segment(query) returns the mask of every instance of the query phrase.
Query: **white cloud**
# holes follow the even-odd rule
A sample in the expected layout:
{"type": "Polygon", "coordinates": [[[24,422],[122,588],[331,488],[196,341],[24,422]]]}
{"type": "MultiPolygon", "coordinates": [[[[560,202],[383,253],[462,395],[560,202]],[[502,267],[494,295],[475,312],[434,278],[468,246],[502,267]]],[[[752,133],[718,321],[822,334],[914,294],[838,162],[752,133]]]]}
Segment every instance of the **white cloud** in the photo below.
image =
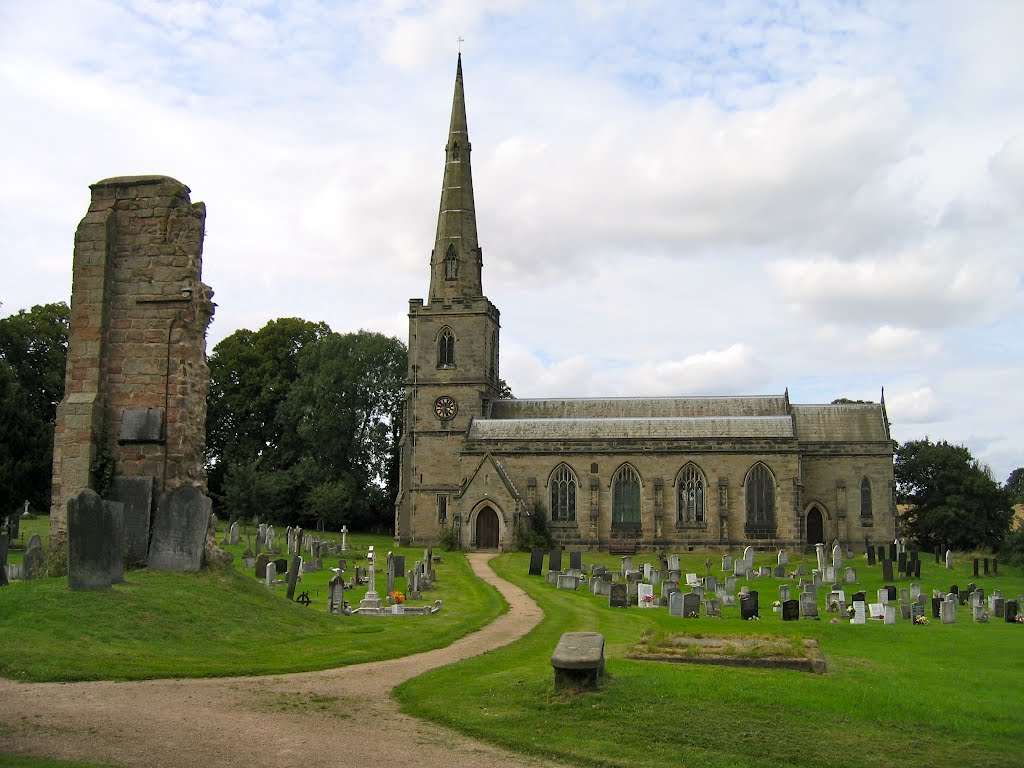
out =
{"type": "Polygon", "coordinates": [[[905,390],[886,393],[887,413],[892,421],[902,424],[933,424],[945,420],[949,414],[948,404],[942,403],[930,386],[922,386],[909,391],[905,390]]]}

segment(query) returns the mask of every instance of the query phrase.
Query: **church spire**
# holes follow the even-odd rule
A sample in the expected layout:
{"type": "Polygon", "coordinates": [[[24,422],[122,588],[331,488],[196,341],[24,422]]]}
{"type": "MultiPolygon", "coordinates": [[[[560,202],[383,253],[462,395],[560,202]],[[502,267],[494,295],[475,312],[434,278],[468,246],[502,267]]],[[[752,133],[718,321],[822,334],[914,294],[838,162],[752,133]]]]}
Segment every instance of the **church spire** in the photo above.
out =
{"type": "Polygon", "coordinates": [[[448,140],[445,150],[445,165],[435,243],[431,258],[431,278],[428,302],[449,301],[453,298],[468,298],[482,296],[481,272],[482,254],[478,242],[470,158],[471,147],[468,136],[461,58],[461,52],[458,58],[454,94],[448,140]]]}

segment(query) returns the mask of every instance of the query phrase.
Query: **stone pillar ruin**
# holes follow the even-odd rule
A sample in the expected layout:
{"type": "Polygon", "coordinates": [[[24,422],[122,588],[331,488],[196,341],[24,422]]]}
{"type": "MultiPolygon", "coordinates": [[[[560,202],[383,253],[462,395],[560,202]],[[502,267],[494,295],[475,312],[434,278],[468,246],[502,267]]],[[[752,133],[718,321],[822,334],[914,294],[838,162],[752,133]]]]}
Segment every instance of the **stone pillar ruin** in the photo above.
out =
{"type": "Polygon", "coordinates": [[[206,205],[190,202],[188,187],[169,176],[112,177],[92,185],[91,206],[76,230],[65,392],[58,409],[54,444],[51,537],[54,542],[67,541],[67,502],[89,487],[106,497],[108,493],[137,495],[128,501],[145,514],[145,537],[153,504],[164,492],[189,483],[206,492],[204,463],[206,404],[209,376],[205,353],[206,333],[214,311],[213,291],[201,281],[206,205]]]}

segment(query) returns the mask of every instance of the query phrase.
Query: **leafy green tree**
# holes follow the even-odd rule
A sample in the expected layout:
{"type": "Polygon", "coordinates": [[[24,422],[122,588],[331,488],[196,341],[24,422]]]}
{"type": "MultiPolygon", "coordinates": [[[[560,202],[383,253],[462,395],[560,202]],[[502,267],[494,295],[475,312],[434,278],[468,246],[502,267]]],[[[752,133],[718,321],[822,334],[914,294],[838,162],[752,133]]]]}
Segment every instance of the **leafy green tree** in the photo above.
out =
{"type": "Polygon", "coordinates": [[[1018,467],[1010,473],[1006,482],[1004,488],[1010,495],[1011,499],[1011,503],[1016,504],[1024,503],[1024,467],[1018,467]]]}
{"type": "Polygon", "coordinates": [[[907,442],[898,448],[895,459],[895,474],[898,502],[908,505],[908,511],[900,516],[904,530],[921,545],[929,548],[942,545],[963,550],[982,548],[997,550],[1009,531],[1013,513],[1008,494],[990,475],[989,471],[974,458],[966,447],[944,442],[932,443],[927,439],[907,442]]]}
{"type": "Polygon", "coordinates": [[[306,499],[318,515],[326,515],[326,504],[344,504],[345,508],[336,513],[347,522],[372,525],[389,519],[398,481],[397,447],[402,427],[401,419],[408,350],[399,339],[372,332],[360,331],[343,335],[332,333],[304,349],[299,362],[300,373],[279,413],[280,420],[299,435],[304,452],[307,474],[316,493],[306,499]]]}
{"type": "Polygon", "coordinates": [[[63,396],[68,341],[69,311],[67,304],[61,302],[34,306],[28,311],[24,310],[0,320],[0,358],[6,361],[26,394],[33,414],[42,422],[55,422],[56,408],[63,396]]]}
{"type": "MultiPolygon", "coordinates": [[[[300,445],[297,435],[277,419],[277,412],[298,376],[298,357],[302,349],[331,332],[326,323],[315,323],[295,318],[282,318],[271,321],[259,331],[241,329],[217,344],[208,360],[211,378],[207,406],[207,463],[210,489],[216,498],[224,499],[228,470],[234,468],[231,505],[241,504],[239,483],[252,474],[292,467],[300,457],[300,445]]],[[[255,493],[255,479],[251,479],[251,492],[255,493]]],[[[235,508],[237,514],[254,514],[235,508]]]]}
{"type": "Polygon", "coordinates": [[[37,509],[48,509],[50,500],[54,425],[57,405],[63,396],[67,349],[69,310],[65,303],[34,306],[0,320],[0,515],[7,514],[11,509],[27,500],[37,509]]]}

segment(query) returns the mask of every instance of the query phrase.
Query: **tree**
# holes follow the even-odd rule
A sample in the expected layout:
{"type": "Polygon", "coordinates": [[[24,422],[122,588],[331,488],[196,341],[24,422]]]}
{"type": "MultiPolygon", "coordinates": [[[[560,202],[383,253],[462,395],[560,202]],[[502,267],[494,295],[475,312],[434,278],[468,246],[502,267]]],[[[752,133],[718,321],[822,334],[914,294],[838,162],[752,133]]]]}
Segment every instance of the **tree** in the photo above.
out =
{"type": "Polygon", "coordinates": [[[943,442],[933,443],[926,439],[907,442],[897,449],[895,461],[895,476],[897,487],[897,501],[908,506],[908,511],[901,515],[901,521],[907,533],[923,547],[945,546],[963,550],[981,548],[997,550],[1009,530],[1013,514],[1008,495],[991,477],[988,469],[974,459],[966,447],[943,442]]]}
{"type": "Polygon", "coordinates": [[[1024,504],[1024,467],[1018,467],[1010,473],[1004,487],[1011,499],[1011,503],[1016,504],[1024,504]]]}
{"type": "Polygon", "coordinates": [[[0,320],[0,358],[7,362],[28,398],[33,413],[41,422],[55,422],[56,408],[63,396],[68,341],[69,311],[67,304],[61,302],[34,306],[28,311],[24,310],[0,320]]]}
{"type": "Polygon", "coordinates": [[[50,505],[53,441],[57,405],[63,396],[67,349],[69,310],[65,303],[35,306],[0,320],[0,516],[26,500],[36,509],[48,509],[50,505]]]}
{"type": "Polygon", "coordinates": [[[377,333],[363,331],[341,335],[333,332],[303,350],[299,360],[300,373],[279,413],[280,421],[299,435],[304,453],[303,466],[313,492],[306,501],[317,518],[328,518],[327,506],[334,503],[346,505],[338,519],[352,523],[373,524],[389,519],[398,484],[398,442],[401,435],[403,396],[407,366],[407,349],[400,340],[377,333]]]}
{"type": "MultiPolygon", "coordinates": [[[[228,470],[234,466],[239,474],[232,492],[236,504],[239,497],[238,481],[248,472],[255,473],[291,467],[298,461],[300,453],[299,441],[294,432],[289,433],[277,417],[277,412],[298,376],[298,356],[303,348],[331,332],[326,323],[315,323],[295,318],[283,318],[271,321],[259,331],[241,329],[217,344],[208,360],[211,378],[207,404],[207,466],[211,493],[223,499],[228,470]]],[[[237,514],[251,514],[255,512],[236,509],[237,514]]]]}

